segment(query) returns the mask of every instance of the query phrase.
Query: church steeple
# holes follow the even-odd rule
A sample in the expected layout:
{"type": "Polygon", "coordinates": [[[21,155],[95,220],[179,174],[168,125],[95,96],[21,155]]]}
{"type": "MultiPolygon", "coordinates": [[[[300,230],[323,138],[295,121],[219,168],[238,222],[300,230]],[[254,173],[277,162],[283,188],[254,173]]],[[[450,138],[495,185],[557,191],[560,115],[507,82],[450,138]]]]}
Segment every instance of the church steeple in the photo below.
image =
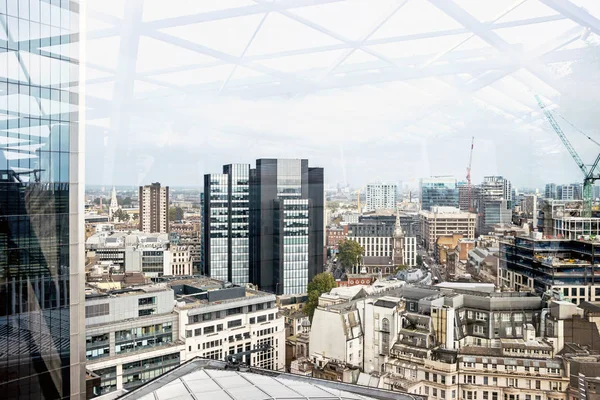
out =
{"type": "Polygon", "coordinates": [[[109,220],[111,220],[112,221],[114,214],[119,208],[119,207],[117,199],[116,190],[114,186],[113,186],[109,208],[109,220]]]}

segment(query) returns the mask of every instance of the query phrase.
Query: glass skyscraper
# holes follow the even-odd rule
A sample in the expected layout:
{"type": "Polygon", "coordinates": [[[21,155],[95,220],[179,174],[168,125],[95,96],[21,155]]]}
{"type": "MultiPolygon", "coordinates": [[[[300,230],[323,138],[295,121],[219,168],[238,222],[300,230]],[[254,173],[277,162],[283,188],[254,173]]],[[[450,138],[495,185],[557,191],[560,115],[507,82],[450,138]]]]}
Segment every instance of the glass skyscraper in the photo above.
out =
{"type": "Polygon", "coordinates": [[[223,174],[205,174],[203,215],[204,223],[203,231],[204,239],[205,272],[213,278],[241,285],[249,283],[249,174],[250,168],[249,164],[232,164],[223,166],[223,174]]]}
{"type": "Polygon", "coordinates": [[[250,171],[250,262],[252,282],[258,284],[260,288],[280,294],[293,294],[306,293],[307,283],[323,268],[324,241],[323,206],[324,208],[323,168],[309,168],[307,159],[258,159],[255,168],[250,171]]]}
{"type": "Polygon", "coordinates": [[[223,166],[223,174],[208,174],[204,176],[203,233],[204,273],[213,278],[238,284],[253,283],[263,290],[286,294],[305,293],[308,282],[320,271],[324,263],[324,193],[322,168],[308,168],[308,160],[294,159],[259,159],[254,170],[247,164],[232,164],[223,166]]]}
{"type": "Polygon", "coordinates": [[[444,176],[434,177],[421,179],[420,184],[420,201],[422,210],[430,210],[435,206],[459,207],[459,189],[455,178],[444,176]]]}
{"type": "Polygon", "coordinates": [[[32,0],[26,1],[0,0],[0,338],[0,399],[51,399],[82,398],[85,394],[85,359],[83,231],[83,159],[79,153],[84,141],[80,135],[78,74],[79,64],[79,2],[72,0],[32,0]]]}

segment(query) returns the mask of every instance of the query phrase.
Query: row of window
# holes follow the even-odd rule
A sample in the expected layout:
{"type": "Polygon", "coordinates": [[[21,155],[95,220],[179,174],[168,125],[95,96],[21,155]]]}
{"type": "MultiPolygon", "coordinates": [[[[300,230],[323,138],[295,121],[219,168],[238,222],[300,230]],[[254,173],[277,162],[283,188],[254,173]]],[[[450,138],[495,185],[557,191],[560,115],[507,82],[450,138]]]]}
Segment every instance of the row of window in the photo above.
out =
{"type": "Polygon", "coordinates": [[[188,315],[188,324],[193,324],[206,321],[217,320],[229,316],[236,315],[269,309],[274,307],[274,303],[273,301],[246,306],[248,307],[236,307],[225,310],[193,315],[188,315]]]}

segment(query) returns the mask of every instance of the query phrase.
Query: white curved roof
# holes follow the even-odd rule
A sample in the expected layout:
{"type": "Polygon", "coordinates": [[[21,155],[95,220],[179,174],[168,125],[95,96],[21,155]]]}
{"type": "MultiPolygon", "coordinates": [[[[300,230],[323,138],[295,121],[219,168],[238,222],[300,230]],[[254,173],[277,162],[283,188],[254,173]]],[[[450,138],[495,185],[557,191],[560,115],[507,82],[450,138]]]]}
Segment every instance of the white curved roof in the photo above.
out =
{"type": "Polygon", "coordinates": [[[140,398],[140,400],[177,400],[192,399],[199,396],[213,400],[256,400],[279,399],[347,399],[355,400],[372,398],[352,393],[320,386],[315,384],[249,373],[230,370],[198,370],[175,380],[155,391],[140,398]]]}

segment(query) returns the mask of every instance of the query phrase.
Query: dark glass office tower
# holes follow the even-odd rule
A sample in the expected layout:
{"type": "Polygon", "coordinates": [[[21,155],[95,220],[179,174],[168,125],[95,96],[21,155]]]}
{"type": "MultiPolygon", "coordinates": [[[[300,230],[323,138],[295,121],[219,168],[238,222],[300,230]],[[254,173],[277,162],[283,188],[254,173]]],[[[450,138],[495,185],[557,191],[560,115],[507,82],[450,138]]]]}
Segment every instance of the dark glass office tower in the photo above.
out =
{"type": "Polygon", "coordinates": [[[308,160],[292,159],[258,159],[255,168],[250,171],[250,271],[252,282],[258,284],[261,289],[283,294],[305,293],[307,284],[323,265],[323,172],[322,168],[308,168],[308,160]]]}
{"type": "Polygon", "coordinates": [[[205,272],[211,277],[241,285],[249,283],[249,174],[250,168],[249,164],[232,164],[223,166],[223,174],[205,174],[204,190],[203,223],[203,241],[205,260],[205,272]]]}
{"type": "Polygon", "coordinates": [[[76,399],[85,397],[85,358],[83,232],[83,159],[79,152],[85,143],[79,131],[78,57],[79,2],[71,0],[19,1],[0,1],[0,399],[76,399]]]}

